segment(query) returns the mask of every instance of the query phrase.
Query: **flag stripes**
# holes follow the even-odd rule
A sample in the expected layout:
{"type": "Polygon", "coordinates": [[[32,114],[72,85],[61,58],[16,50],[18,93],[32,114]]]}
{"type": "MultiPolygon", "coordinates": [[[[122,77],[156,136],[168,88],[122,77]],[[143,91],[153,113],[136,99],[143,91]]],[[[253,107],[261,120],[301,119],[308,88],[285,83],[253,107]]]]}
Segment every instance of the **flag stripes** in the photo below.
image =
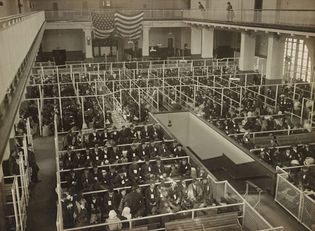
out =
{"type": "Polygon", "coordinates": [[[118,12],[114,13],[109,13],[92,13],[92,25],[95,38],[104,39],[114,35],[118,35],[118,36],[130,39],[137,39],[141,37],[142,31],[142,25],[144,13],[142,12],[136,15],[125,15],[118,12]]]}

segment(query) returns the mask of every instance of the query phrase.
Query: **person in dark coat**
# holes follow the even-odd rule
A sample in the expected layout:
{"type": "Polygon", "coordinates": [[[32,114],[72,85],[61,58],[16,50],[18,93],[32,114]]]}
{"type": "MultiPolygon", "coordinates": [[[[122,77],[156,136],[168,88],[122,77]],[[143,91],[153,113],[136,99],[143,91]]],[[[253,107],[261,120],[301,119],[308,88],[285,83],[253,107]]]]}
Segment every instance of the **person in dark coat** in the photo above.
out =
{"type": "Polygon", "coordinates": [[[18,175],[20,174],[18,161],[19,159],[18,155],[16,151],[15,151],[13,152],[12,152],[9,158],[9,167],[10,175],[18,175]]]}
{"type": "Polygon", "coordinates": [[[135,184],[132,188],[132,191],[128,193],[125,197],[124,203],[124,207],[129,207],[131,211],[132,217],[136,217],[143,216],[144,212],[145,205],[143,196],[141,192],[141,189],[136,185],[135,184]]]}
{"type": "Polygon", "coordinates": [[[191,174],[191,166],[187,161],[187,159],[182,159],[179,165],[179,174],[184,177],[189,177],[191,174]]]}
{"type": "Polygon", "coordinates": [[[156,211],[159,204],[160,195],[159,192],[154,183],[154,181],[151,181],[150,184],[150,186],[146,189],[144,194],[146,207],[148,215],[149,214],[154,214],[155,212],[153,211],[156,211]]]}

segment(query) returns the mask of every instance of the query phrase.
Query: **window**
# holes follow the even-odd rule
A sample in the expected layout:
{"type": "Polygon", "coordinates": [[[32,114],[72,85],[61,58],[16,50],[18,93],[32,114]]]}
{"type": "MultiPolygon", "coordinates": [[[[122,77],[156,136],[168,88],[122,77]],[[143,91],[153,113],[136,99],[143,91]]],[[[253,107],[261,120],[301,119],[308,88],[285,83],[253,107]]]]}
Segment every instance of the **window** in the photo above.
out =
{"type": "Polygon", "coordinates": [[[311,61],[308,49],[304,40],[303,39],[291,38],[287,38],[285,42],[284,62],[283,69],[284,79],[288,80],[289,82],[292,78],[293,79],[301,80],[310,82],[311,80],[311,61]]]}

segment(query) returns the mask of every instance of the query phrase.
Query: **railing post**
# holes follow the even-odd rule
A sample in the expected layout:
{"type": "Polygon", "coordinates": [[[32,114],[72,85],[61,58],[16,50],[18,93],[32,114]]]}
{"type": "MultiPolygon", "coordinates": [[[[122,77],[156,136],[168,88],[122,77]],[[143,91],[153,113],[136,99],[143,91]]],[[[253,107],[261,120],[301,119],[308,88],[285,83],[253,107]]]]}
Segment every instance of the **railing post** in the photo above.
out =
{"type": "Polygon", "coordinates": [[[14,182],[11,189],[12,198],[13,202],[13,203],[14,212],[15,220],[16,225],[15,223],[16,229],[17,231],[21,229],[19,229],[19,224],[18,219],[19,221],[18,212],[17,206],[16,191],[14,187],[15,187],[16,176],[14,179],[14,182]]]}
{"type": "Polygon", "coordinates": [[[277,84],[276,88],[275,99],[275,111],[277,108],[278,94],[279,89],[279,85],[277,84]]]}
{"type": "Polygon", "coordinates": [[[223,113],[223,108],[224,94],[224,88],[222,88],[221,102],[221,110],[220,114],[222,117],[223,113]]]}

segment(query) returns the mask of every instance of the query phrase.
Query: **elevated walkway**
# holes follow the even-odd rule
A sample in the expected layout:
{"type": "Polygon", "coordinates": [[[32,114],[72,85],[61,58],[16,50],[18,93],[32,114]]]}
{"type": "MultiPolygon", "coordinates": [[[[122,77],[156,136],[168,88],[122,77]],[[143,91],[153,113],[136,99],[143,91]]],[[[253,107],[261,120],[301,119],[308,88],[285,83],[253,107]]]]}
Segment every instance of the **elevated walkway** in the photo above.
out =
{"type": "MultiPolygon", "coordinates": [[[[142,10],[144,13],[144,24],[158,22],[161,27],[172,27],[174,26],[167,22],[172,21],[182,23],[204,25],[221,28],[243,29],[248,30],[270,32],[283,33],[310,36],[315,36],[315,10],[262,10],[258,11],[252,10],[237,10],[233,11],[233,17],[228,19],[227,12],[226,10],[211,9],[206,11],[196,10],[142,10]]],[[[46,18],[49,23],[63,22],[63,24],[77,22],[81,23],[88,22],[92,22],[92,13],[102,13],[106,14],[107,11],[100,12],[95,10],[82,11],[76,10],[63,10],[59,11],[46,11],[46,18]]],[[[133,15],[139,13],[140,10],[119,10],[120,13],[133,15]]]]}

